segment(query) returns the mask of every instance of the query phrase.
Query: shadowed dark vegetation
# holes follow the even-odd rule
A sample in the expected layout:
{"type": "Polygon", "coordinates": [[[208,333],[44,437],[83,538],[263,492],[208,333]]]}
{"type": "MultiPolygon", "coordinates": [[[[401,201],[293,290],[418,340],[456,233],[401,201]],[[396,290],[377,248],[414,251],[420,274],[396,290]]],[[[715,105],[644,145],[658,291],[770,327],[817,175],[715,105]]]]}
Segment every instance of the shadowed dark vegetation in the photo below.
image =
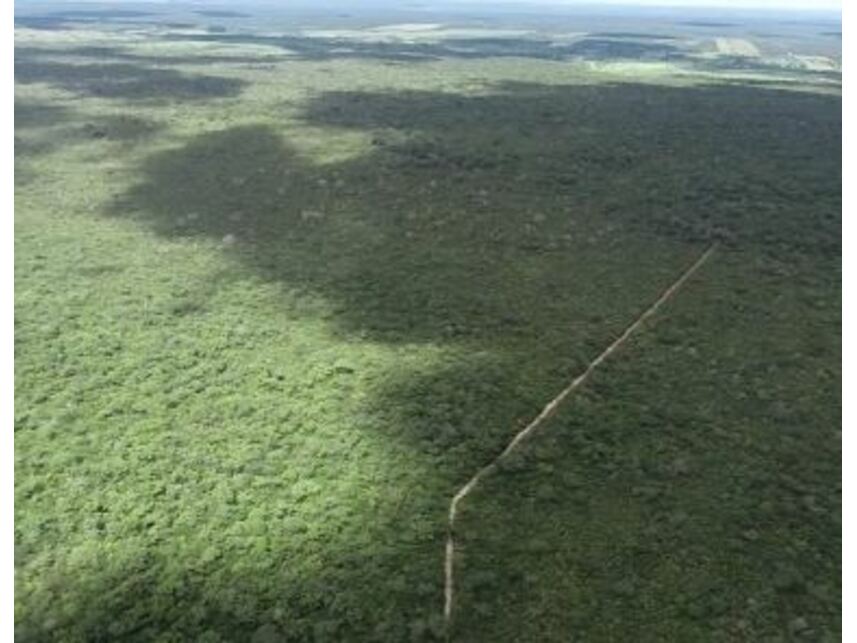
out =
{"type": "Polygon", "coordinates": [[[587,38],[581,41],[568,46],[566,50],[567,55],[598,59],[626,58],[637,59],[658,58],[662,59],[681,58],[685,57],[685,53],[677,47],[672,45],[641,42],[618,42],[605,38],[587,38]]]}
{"type": "MultiPolygon", "coordinates": [[[[134,218],[162,235],[237,239],[235,257],[269,280],[323,294],[333,304],[341,331],[387,342],[463,342],[519,361],[524,353],[564,354],[554,367],[541,365],[548,377],[563,378],[581,366],[605,341],[601,331],[575,349],[567,344],[566,328],[575,321],[569,310],[581,292],[563,289],[561,274],[574,274],[566,246],[582,235],[626,241],[628,233],[657,234],[692,247],[719,237],[739,248],[770,254],[802,252],[834,257],[838,248],[838,99],[728,87],[674,89],[632,84],[589,87],[506,86],[497,95],[468,97],[432,93],[365,94],[354,92],[325,94],[309,106],[304,117],[311,124],[377,131],[373,151],[351,161],[319,167],[308,164],[268,126],[245,126],[199,136],[180,149],[160,152],[145,163],[140,183],[110,206],[113,215],[134,218]],[[564,212],[591,212],[573,228],[564,223],[564,212]],[[712,126],[699,132],[699,121],[712,126]]],[[[609,317],[616,295],[587,289],[587,315],[609,317]]],[[[489,452],[497,445],[482,434],[475,448],[489,452]]],[[[514,380],[497,386],[511,390],[522,385],[514,380]]]]}
{"type": "Polygon", "coordinates": [[[620,38],[636,40],[675,40],[677,37],[670,35],[638,32],[611,32],[595,32],[587,34],[591,37],[596,38],[620,38]]]}
{"type": "MultiPolygon", "coordinates": [[[[745,56],[719,56],[715,58],[701,58],[690,55],[680,46],[659,42],[635,42],[630,39],[633,34],[619,34],[628,37],[627,41],[608,33],[562,45],[543,40],[504,38],[457,38],[438,43],[367,43],[344,39],[317,38],[296,36],[265,36],[222,32],[205,34],[175,34],[166,36],[166,40],[181,41],[216,42],[235,44],[259,44],[284,49],[290,60],[326,60],[347,58],[384,60],[397,63],[437,61],[446,58],[520,57],[549,60],[667,60],[688,65],[692,69],[711,71],[741,71],[774,72],[792,77],[797,81],[841,81],[841,72],[836,70],[814,70],[771,63],[745,56]]],[[[108,46],[82,46],[57,49],[24,46],[16,48],[16,59],[24,63],[49,65],[62,64],[51,59],[59,56],[108,61],[126,61],[143,65],[224,64],[255,64],[272,59],[258,56],[193,54],[181,55],[143,55],[108,46]]],[[[117,74],[128,73],[126,69],[116,68],[117,74]]],[[[652,36],[660,40],[670,37],[652,36]]]]}
{"type": "Polygon", "coordinates": [[[120,19],[138,18],[152,16],[157,14],[150,11],[146,11],[119,9],[76,10],[67,10],[50,12],[49,17],[79,21],[107,21],[120,19]]]}
{"type": "Polygon", "coordinates": [[[94,119],[88,119],[78,130],[82,137],[92,139],[103,139],[108,141],[127,142],[136,142],[151,137],[162,129],[162,125],[149,120],[129,115],[115,115],[94,119]]]}
{"type": "Polygon", "coordinates": [[[520,57],[550,60],[562,60],[583,57],[605,60],[646,57],[663,58],[677,58],[684,55],[681,49],[672,45],[641,42],[637,43],[601,38],[587,38],[565,45],[558,45],[548,40],[517,38],[457,38],[438,43],[414,43],[362,42],[341,38],[324,38],[293,36],[270,36],[247,34],[223,33],[216,34],[172,35],[166,37],[171,40],[233,43],[238,44],[261,44],[280,47],[295,53],[296,57],[306,59],[359,58],[404,61],[434,60],[448,58],[520,57]]]}
{"type": "Polygon", "coordinates": [[[206,17],[225,18],[244,18],[251,17],[250,14],[226,10],[197,10],[193,12],[206,17]]]}
{"type": "Polygon", "coordinates": [[[385,341],[478,340],[482,332],[495,339],[508,334],[513,341],[527,341],[520,326],[537,328],[538,308],[526,314],[520,309],[524,304],[495,294],[502,291],[503,267],[515,255],[540,259],[544,273],[551,271],[551,256],[561,263],[559,230],[555,238],[532,224],[533,208],[512,215],[509,204],[496,211],[498,203],[482,194],[496,180],[494,164],[477,164],[466,156],[450,156],[428,166],[399,158],[408,150],[378,153],[347,164],[321,169],[305,164],[272,129],[262,126],[247,126],[201,136],[179,151],[166,151],[152,158],[143,169],[146,179],[112,206],[116,216],[134,216],[163,235],[201,235],[220,239],[231,234],[249,245],[237,254],[267,278],[293,285],[300,284],[331,296],[348,322],[349,332],[367,332],[385,341]],[[463,250],[487,234],[489,242],[474,255],[463,250]],[[386,203],[390,212],[370,213],[372,203],[386,203]],[[437,283],[449,280],[459,286],[438,290],[437,283]],[[476,328],[467,320],[474,316],[481,320],[476,328]],[[422,195],[421,203],[411,201],[414,194],[422,195]],[[391,264],[400,267],[397,274],[388,269],[391,264]],[[458,216],[467,207],[470,217],[458,216]]]}
{"type": "Polygon", "coordinates": [[[817,252],[838,252],[841,171],[839,167],[841,101],[838,96],[809,94],[788,97],[781,92],[731,86],[674,89],[635,84],[589,87],[545,87],[508,84],[500,95],[468,98],[425,93],[395,94],[328,93],[308,110],[308,120],[346,127],[415,130],[421,134],[401,147],[392,146],[386,154],[411,165],[438,165],[459,169],[482,164],[505,177],[532,168],[526,184],[530,190],[598,198],[608,216],[693,241],[718,238],[728,242],[753,243],[778,252],[784,245],[817,252]],[[452,143],[486,122],[496,123],[504,137],[511,137],[515,144],[495,151],[481,140],[482,149],[452,143]],[[809,211],[820,223],[813,235],[797,234],[805,225],[809,211]],[[613,192],[617,171],[629,188],[613,192]],[[711,127],[699,128],[698,122],[710,123],[711,127]],[[611,146],[603,144],[609,132],[611,146]]]}
{"type": "Polygon", "coordinates": [[[145,100],[167,99],[176,100],[201,100],[222,97],[233,97],[238,95],[247,82],[242,80],[208,75],[188,75],[173,70],[154,68],[122,63],[86,64],[67,64],[58,62],[40,61],[26,57],[16,57],[14,72],[16,82],[22,84],[45,83],[79,94],[100,97],[145,100]]]}
{"type": "Polygon", "coordinates": [[[828,86],[838,92],[839,88],[838,83],[829,83],[819,82],[818,78],[810,81],[791,78],[765,79],[754,78],[736,78],[721,80],[721,84],[745,87],[776,88],[792,89],[802,91],[810,92],[827,89],[828,86]]]}
{"type": "Polygon", "coordinates": [[[830,29],[841,24],[839,20],[830,20],[832,19],[815,21],[803,19],[791,19],[778,21],[777,24],[796,26],[807,26],[825,28],[830,29]]]}
{"type": "Polygon", "coordinates": [[[52,153],[70,145],[91,144],[97,142],[118,143],[125,147],[132,146],[145,141],[162,129],[162,124],[128,114],[119,114],[97,117],[89,117],[79,114],[62,105],[21,100],[15,100],[15,136],[16,178],[21,184],[29,181],[34,175],[23,165],[17,163],[34,157],[52,153]]]}
{"type": "Polygon", "coordinates": [[[67,107],[52,103],[46,103],[23,100],[15,100],[14,107],[14,123],[15,129],[37,128],[54,125],[68,118],[70,111],[67,107]]]}
{"type": "Polygon", "coordinates": [[[559,60],[581,57],[598,60],[684,57],[684,52],[672,45],[643,42],[628,42],[606,38],[591,37],[582,39],[567,45],[558,45],[545,41],[541,42],[524,39],[457,39],[448,42],[457,46],[470,47],[481,55],[502,56],[520,56],[559,60]]]}
{"type": "MultiPolygon", "coordinates": [[[[258,44],[282,48],[290,52],[290,58],[295,60],[374,59],[395,62],[425,62],[453,58],[468,59],[516,57],[550,60],[666,60],[683,63],[694,69],[709,70],[746,70],[783,72],[810,78],[841,78],[841,72],[792,68],[760,61],[744,56],[719,56],[714,59],[699,58],[680,45],[663,42],[646,42],[636,34],[616,34],[604,33],[565,44],[532,38],[456,38],[437,43],[413,43],[361,42],[350,39],[294,36],[273,36],[224,32],[204,34],[172,34],[164,37],[170,41],[216,42],[236,44],[258,44]]],[[[653,36],[649,39],[665,40],[671,37],[653,36]]]]}
{"type": "MultiPolygon", "coordinates": [[[[563,275],[575,272],[567,247],[583,235],[619,244],[654,233],[692,248],[716,239],[745,252],[779,257],[808,254],[824,261],[838,258],[840,245],[839,98],[734,87],[668,88],[633,84],[583,87],[552,87],[508,84],[496,95],[468,97],[431,93],[328,93],[311,103],[304,116],[309,124],[377,131],[372,152],[354,160],[319,168],[306,163],[268,126],[245,126],[199,136],[180,149],[160,152],[145,163],[140,183],[110,206],[114,216],[133,217],[162,235],[238,239],[235,256],[267,279],[323,294],[333,304],[341,331],[387,342],[465,342],[514,363],[541,354],[543,375],[529,374],[533,382],[568,377],[605,343],[602,331],[572,348],[565,329],[575,324],[574,303],[582,291],[563,288],[563,275]],[[590,213],[569,228],[564,212],[590,213]],[[387,140],[393,130],[407,135],[387,140]]],[[[618,293],[599,292],[600,283],[586,290],[586,317],[609,318],[618,293]]],[[[472,447],[485,455],[498,445],[483,430],[472,447]]],[[[521,389],[522,381],[508,375],[492,391],[521,389]]],[[[468,438],[453,432],[449,439],[464,446],[468,438]]],[[[421,422],[409,417],[403,424],[418,428],[421,422]]],[[[438,439],[428,426],[425,435],[438,439]]]]}
{"type": "Polygon", "coordinates": [[[14,21],[15,26],[38,30],[45,30],[47,31],[73,29],[66,20],[57,17],[49,16],[15,16],[14,21]]]}
{"type": "Polygon", "coordinates": [[[699,69],[717,71],[735,70],[760,72],[761,73],[768,72],[780,74],[787,74],[797,79],[804,79],[808,81],[817,80],[829,80],[841,82],[841,70],[817,70],[773,64],[750,56],[734,56],[722,55],[715,58],[707,59],[699,59],[695,64],[699,69]]]}
{"type": "Polygon", "coordinates": [[[18,163],[24,159],[52,152],[58,148],[59,144],[56,136],[43,134],[44,129],[50,129],[67,121],[72,117],[72,111],[62,105],[29,101],[16,100],[14,106],[14,126],[15,130],[14,149],[16,165],[15,170],[16,183],[24,184],[33,179],[34,175],[18,163]]]}
{"type": "Polygon", "coordinates": [[[393,43],[364,43],[343,39],[312,38],[297,36],[269,36],[250,34],[225,33],[194,34],[190,35],[180,34],[165,36],[165,39],[182,42],[216,42],[234,44],[256,44],[278,47],[293,53],[298,59],[315,60],[322,60],[334,58],[360,58],[381,59],[418,62],[420,58],[437,59],[438,48],[433,45],[404,45],[393,43]]]}
{"type": "Polygon", "coordinates": [[[256,55],[219,55],[203,54],[171,55],[148,55],[138,54],[115,47],[105,46],[90,46],[68,47],[57,49],[21,46],[15,48],[16,57],[21,60],[44,62],[56,57],[69,58],[95,59],[101,62],[126,61],[147,65],[222,64],[236,64],[251,63],[256,64],[270,59],[256,55]]]}
{"type": "MultiPolygon", "coordinates": [[[[31,139],[14,136],[14,153],[16,162],[21,158],[27,158],[49,153],[55,150],[56,146],[43,139],[31,139]]],[[[21,183],[25,183],[34,178],[33,174],[24,168],[16,165],[15,172],[17,181],[21,183]]]]}
{"type": "Polygon", "coordinates": [[[588,640],[702,641],[707,640],[836,640],[840,629],[841,510],[838,361],[838,275],[835,266],[802,261],[762,262],[756,255],[719,255],[668,310],[560,413],[530,445],[477,492],[462,517],[461,603],[456,638],[463,640],[563,640],[552,633],[577,631],[588,640]],[[510,539],[504,527],[510,519],[531,527],[520,539],[510,539]]]}
{"type": "Polygon", "coordinates": [[[49,30],[74,29],[74,23],[94,24],[115,21],[119,22],[126,21],[133,21],[139,18],[146,18],[157,14],[147,11],[143,11],[116,9],[102,9],[98,10],[68,10],[51,12],[41,15],[26,15],[14,16],[15,25],[32,29],[49,30]]]}
{"type": "Polygon", "coordinates": [[[712,21],[683,21],[676,24],[687,26],[713,28],[728,28],[741,26],[739,24],[735,23],[712,21]]]}
{"type": "Polygon", "coordinates": [[[149,137],[161,129],[161,125],[146,119],[129,114],[118,114],[93,118],[77,114],[73,110],[61,105],[26,101],[15,101],[15,129],[25,131],[32,130],[51,129],[53,139],[58,138],[58,134],[67,135],[74,133],[85,139],[104,139],[114,141],[133,141],[149,137]]]}

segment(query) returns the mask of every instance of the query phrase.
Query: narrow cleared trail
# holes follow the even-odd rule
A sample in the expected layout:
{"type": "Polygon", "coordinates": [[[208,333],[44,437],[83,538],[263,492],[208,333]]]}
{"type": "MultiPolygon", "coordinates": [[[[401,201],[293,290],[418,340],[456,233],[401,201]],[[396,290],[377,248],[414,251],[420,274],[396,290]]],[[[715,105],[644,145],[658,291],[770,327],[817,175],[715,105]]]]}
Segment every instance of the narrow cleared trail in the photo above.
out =
{"type": "Polygon", "coordinates": [[[459,505],[473,490],[481,480],[495,471],[501,461],[508,457],[522,442],[557,412],[562,403],[577,389],[586,383],[593,371],[622,346],[661,306],[672,298],[684,284],[710,257],[717,247],[716,243],[709,246],[637,319],[625,329],[623,333],[595,358],[591,361],[583,372],[545,406],[543,410],[523,429],[519,432],[495,459],[477,471],[470,479],[452,498],[449,509],[444,571],[445,579],[445,591],[444,618],[448,633],[452,618],[454,603],[454,576],[455,540],[454,536],[455,522],[459,505]]]}

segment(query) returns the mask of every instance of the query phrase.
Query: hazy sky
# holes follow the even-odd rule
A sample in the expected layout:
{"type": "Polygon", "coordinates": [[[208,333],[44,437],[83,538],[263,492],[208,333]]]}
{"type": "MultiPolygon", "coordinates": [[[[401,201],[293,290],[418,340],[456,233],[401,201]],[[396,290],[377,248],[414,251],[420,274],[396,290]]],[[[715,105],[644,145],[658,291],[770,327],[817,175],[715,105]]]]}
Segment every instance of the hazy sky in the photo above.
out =
{"type": "MultiPolygon", "coordinates": [[[[841,11],[842,0],[602,0],[597,4],[616,4],[630,6],[673,6],[707,8],[709,7],[743,9],[769,9],[773,10],[782,9],[791,10],[795,9],[828,10],[841,11]]],[[[519,4],[537,4],[568,5],[595,4],[590,0],[507,0],[519,4]]],[[[496,0],[461,0],[467,3],[483,3],[496,2],[496,0]]],[[[446,0],[454,3],[456,0],[446,0]]]]}
{"type": "MultiPolygon", "coordinates": [[[[648,7],[670,7],[738,9],[791,10],[811,10],[823,12],[830,11],[841,12],[843,0],[436,0],[438,5],[452,6],[457,5],[517,5],[584,6],[592,9],[600,5],[616,5],[648,7]]],[[[125,3],[142,2],[149,2],[169,4],[216,5],[226,6],[259,4],[266,5],[279,3],[283,0],[188,0],[100,0],[52,0],[61,2],[66,1],[74,4],[90,1],[125,3]]],[[[434,0],[381,0],[381,4],[392,6],[410,5],[416,3],[431,6],[434,0]]],[[[360,0],[313,0],[318,4],[360,4],[360,0]]],[[[17,0],[16,4],[29,4],[28,0],[17,0]]],[[[298,0],[297,4],[306,4],[306,0],[298,0]]]]}

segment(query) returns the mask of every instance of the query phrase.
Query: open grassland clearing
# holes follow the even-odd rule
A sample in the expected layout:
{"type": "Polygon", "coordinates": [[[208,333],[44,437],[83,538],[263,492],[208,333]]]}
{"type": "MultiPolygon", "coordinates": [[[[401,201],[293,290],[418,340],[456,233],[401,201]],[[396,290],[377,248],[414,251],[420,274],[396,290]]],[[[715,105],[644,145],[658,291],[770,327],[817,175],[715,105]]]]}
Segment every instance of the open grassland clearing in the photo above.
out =
{"type": "Polygon", "coordinates": [[[344,53],[320,39],[277,41],[295,53],[273,60],[245,47],[275,49],[269,38],[147,38],[106,31],[97,46],[60,39],[58,29],[25,32],[16,59],[16,624],[21,640],[428,640],[442,637],[445,515],[451,495],[659,295],[714,238],[722,242],[717,258],[522,452],[518,463],[489,480],[462,508],[461,596],[451,637],[463,641],[619,639],[756,640],[772,637],[835,638],[839,625],[839,409],[840,101],[836,92],[818,93],[811,72],[793,73],[786,88],[739,82],[732,72],[622,59],[581,62],[488,54],[403,61],[401,49],[376,45],[344,53]],[[647,73],[629,78],[622,64],[647,73]]]}
{"type": "Polygon", "coordinates": [[[760,55],[760,50],[754,43],[747,39],[733,38],[717,38],[715,41],[718,53],[729,56],[745,56],[754,57],[760,55]]]}

